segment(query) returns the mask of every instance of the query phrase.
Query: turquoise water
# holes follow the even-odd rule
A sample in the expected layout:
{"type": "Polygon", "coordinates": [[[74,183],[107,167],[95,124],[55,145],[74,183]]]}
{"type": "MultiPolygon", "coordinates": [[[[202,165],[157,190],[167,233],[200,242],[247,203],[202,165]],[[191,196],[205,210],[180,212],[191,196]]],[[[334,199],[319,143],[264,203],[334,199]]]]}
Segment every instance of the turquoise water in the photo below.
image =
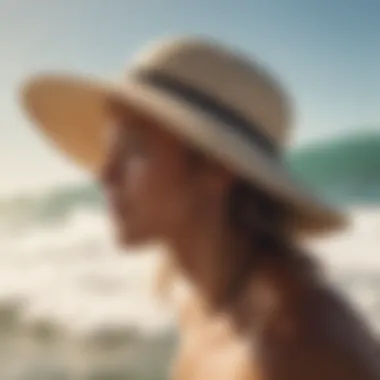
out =
{"type": "Polygon", "coordinates": [[[292,153],[288,160],[291,167],[296,174],[315,189],[323,194],[333,202],[348,205],[376,204],[380,203],[380,133],[362,133],[304,147],[292,153]]]}

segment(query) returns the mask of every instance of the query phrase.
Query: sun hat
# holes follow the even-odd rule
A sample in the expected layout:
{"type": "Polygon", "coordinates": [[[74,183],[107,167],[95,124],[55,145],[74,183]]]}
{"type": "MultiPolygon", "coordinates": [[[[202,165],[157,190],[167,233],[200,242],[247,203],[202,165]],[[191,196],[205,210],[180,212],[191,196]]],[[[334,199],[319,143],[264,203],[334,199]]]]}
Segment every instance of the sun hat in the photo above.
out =
{"type": "Polygon", "coordinates": [[[95,173],[100,169],[105,155],[105,130],[110,117],[106,105],[110,98],[116,99],[132,111],[139,111],[161,121],[160,125],[192,145],[211,155],[239,175],[283,202],[290,208],[292,226],[299,233],[315,234],[335,230],[344,226],[346,222],[345,216],[322,200],[292,175],[284,163],[283,154],[290,128],[292,115],[290,97],[275,78],[258,63],[212,39],[195,37],[176,37],[157,42],[136,56],[130,64],[123,79],[118,83],[67,73],[50,73],[36,74],[25,82],[21,92],[22,102],[29,116],[44,134],[60,149],[80,165],[95,173]]]}

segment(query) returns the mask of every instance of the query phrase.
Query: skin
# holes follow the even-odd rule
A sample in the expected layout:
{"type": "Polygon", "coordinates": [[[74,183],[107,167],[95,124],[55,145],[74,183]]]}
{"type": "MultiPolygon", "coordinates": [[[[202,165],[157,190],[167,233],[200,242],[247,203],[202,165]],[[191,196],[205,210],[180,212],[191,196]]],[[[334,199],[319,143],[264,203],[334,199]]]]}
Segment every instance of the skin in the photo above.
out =
{"type": "Polygon", "coordinates": [[[192,285],[192,289],[182,306],[178,315],[181,343],[173,367],[172,378],[178,380],[234,379],[265,380],[371,380],[380,379],[379,352],[377,344],[364,324],[341,298],[330,289],[316,270],[309,270],[298,260],[286,255],[275,258],[264,252],[252,252],[247,240],[231,227],[226,216],[228,196],[236,177],[225,168],[206,157],[198,162],[190,159],[189,149],[184,143],[161,128],[160,123],[127,111],[120,106],[112,105],[110,111],[108,154],[100,179],[104,187],[119,243],[124,246],[140,246],[152,241],[166,244],[168,259],[192,285]]]}

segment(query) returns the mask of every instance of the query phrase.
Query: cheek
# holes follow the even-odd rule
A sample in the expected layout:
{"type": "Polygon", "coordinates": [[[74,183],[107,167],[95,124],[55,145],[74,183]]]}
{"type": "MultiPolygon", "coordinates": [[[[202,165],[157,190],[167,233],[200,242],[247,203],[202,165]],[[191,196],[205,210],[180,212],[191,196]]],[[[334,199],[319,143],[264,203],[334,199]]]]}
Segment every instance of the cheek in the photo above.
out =
{"type": "Polygon", "coordinates": [[[196,218],[201,216],[199,190],[195,176],[190,174],[185,160],[180,157],[167,157],[170,153],[160,155],[159,160],[155,155],[155,159],[137,159],[129,161],[128,165],[125,169],[124,183],[125,189],[125,195],[128,223],[130,233],[147,238],[155,238],[166,237],[187,226],[196,218]]]}
{"type": "Polygon", "coordinates": [[[153,171],[151,167],[141,159],[135,159],[126,166],[124,173],[124,184],[127,200],[130,199],[130,201],[135,201],[144,196],[150,186],[150,182],[153,180],[152,175],[153,171]]]}
{"type": "Polygon", "coordinates": [[[164,186],[166,181],[163,177],[163,171],[156,164],[144,159],[136,159],[129,163],[124,172],[124,190],[126,205],[131,211],[132,217],[140,215],[142,216],[153,213],[166,196],[164,186]]]}
{"type": "Polygon", "coordinates": [[[155,204],[151,206],[155,211],[154,218],[165,232],[170,234],[170,232],[180,228],[185,225],[187,225],[189,221],[193,219],[194,215],[198,213],[197,198],[197,194],[193,189],[193,184],[183,177],[183,173],[178,173],[181,175],[168,177],[158,183],[155,189],[154,194],[155,204]]]}
{"type": "Polygon", "coordinates": [[[183,169],[179,167],[174,163],[159,165],[145,165],[137,166],[130,171],[129,178],[129,192],[131,204],[131,209],[135,211],[136,222],[138,218],[140,223],[153,233],[162,234],[166,234],[175,227],[184,223],[194,211],[196,195],[192,188],[192,183],[187,178],[183,169]]]}
{"type": "Polygon", "coordinates": [[[133,224],[142,224],[146,225],[152,218],[154,212],[160,197],[159,179],[157,176],[157,171],[149,162],[145,162],[142,160],[136,160],[129,164],[125,171],[124,180],[124,191],[125,205],[128,217],[133,224]]]}
{"type": "Polygon", "coordinates": [[[156,186],[157,180],[155,174],[155,170],[141,160],[134,160],[125,165],[120,185],[124,213],[124,217],[119,229],[123,243],[128,245],[143,242],[152,238],[155,234],[152,228],[156,204],[155,200],[156,194],[153,190],[156,186]]]}

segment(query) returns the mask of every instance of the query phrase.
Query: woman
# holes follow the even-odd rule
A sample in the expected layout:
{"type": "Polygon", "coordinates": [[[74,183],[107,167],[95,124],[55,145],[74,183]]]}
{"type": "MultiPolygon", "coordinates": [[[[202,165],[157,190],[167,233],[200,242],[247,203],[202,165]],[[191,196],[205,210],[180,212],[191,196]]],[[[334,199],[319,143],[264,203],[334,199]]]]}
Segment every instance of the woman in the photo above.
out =
{"type": "Polygon", "coordinates": [[[292,118],[288,97],[275,79],[256,63],[218,44],[200,39],[180,38],[155,45],[131,64],[122,86],[115,86],[69,75],[43,75],[29,81],[23,91],[24,105],[43,132],[73,159],[99,176],[104,188],[117,231],[118,240],[122,245],[137,246],[153,241],[166,244],[168,257],[192,285],[192,297],[180,314],[181,343],[172,377],[179,380],[227,379],[294,380],[380,380],[380,369],[377,345],[364,323],[326,283],[313,262],[301,249],[299,240],[344,227],[344,217],[319,200],[291,177],[284,167],[281,154],[292,118]]]}

